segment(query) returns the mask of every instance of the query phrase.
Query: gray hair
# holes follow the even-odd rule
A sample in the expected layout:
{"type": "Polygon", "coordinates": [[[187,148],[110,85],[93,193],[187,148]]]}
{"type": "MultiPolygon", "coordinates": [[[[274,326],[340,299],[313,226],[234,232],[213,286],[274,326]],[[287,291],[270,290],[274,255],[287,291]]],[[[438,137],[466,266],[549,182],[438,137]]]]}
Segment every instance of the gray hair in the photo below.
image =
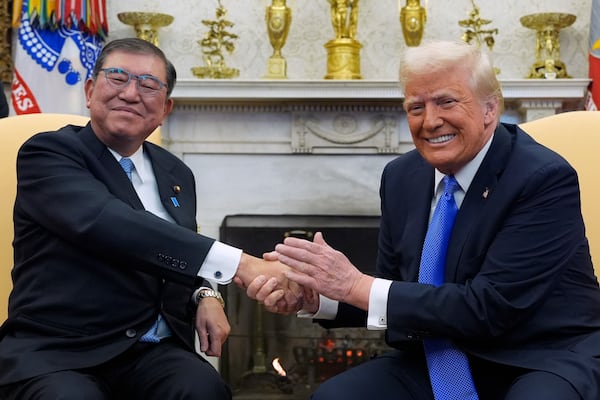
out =
{"type": "Polygon", "coordinates": [[[496,72],[488,55],[477,47],[463,42],[443,41],[431,41],[416,47],[408,47],[400,63],[399,78],[401,89],[405,90],[407,81],[412,77],[435,72],[459,66],[471,70],[470,86],[483,102],[490,99],[498,99],[499,115],[504,111],[504,101],[500,84],[496,76],[496,72]]]}

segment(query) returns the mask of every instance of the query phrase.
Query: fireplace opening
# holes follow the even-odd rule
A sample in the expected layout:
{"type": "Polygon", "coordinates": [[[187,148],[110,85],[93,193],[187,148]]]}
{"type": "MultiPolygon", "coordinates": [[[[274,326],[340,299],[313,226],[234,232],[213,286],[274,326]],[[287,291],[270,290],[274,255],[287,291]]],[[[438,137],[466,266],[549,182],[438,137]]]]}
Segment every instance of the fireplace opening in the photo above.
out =
{"type": "MultiPolygon", "coordinates": [[[[388,350],[385,344],[382,331],[368,331],[364,328],[349,328],[326,330],[308,319],[297,318],[294,314],[286,316],[269,313],[257,302],[249,299],[243,291],[233,284],[222,289],[226,298],[227,315],[232,329],[224,348],[220,363],[221,373],[234,391],[234,399],[306,399],[321,382],[333,376],[388,350]]],[[[220,228],[220,241],[241,248],[246,252],[258,257],[271,250],[287,236],[296,236],[311,240],[316,232],[322,232],[326,241],[333,247],[341,251],[363,272],[372,274],[374,270],[379,224],[379,216],[299,215],[255,215],[246,214],[225,216],[220,228]]]]}

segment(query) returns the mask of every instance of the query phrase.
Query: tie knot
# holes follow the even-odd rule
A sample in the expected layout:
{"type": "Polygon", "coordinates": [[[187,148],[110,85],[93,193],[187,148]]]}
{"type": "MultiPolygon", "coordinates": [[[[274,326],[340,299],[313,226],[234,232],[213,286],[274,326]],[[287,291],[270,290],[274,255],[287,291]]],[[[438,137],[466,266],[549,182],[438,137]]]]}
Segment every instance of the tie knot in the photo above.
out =
{"type": "Polygon", "coordinates": [[[119,163],[127,175],[130,180],[132,177],[132,172],[135,168],[133,162],[130,158],[124,158],[126,157],[119,159],[119,163]]]}
{"type": "Polygon", "coordinates": [[[443,178],[444,186],[444,194],[446,194],[453,195],[460,187],[454,176],[450,175],[448,177],[448,175],[443,178]]]}

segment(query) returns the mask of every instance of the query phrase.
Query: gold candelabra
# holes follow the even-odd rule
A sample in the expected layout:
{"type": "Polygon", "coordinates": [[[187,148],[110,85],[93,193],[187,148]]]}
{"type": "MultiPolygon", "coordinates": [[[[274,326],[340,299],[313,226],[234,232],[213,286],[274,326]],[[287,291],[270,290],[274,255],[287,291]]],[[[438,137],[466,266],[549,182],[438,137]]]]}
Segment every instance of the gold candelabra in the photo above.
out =
{"type": "Polygon", "coordinates": [[[137,37],[152,43],[157,46],[159,45],[158,36],[158,28],[170,25],[173,21],[174,17],[166,14],[149,12],[122,12],[117,14],[118,19],[123,23],[127,25],[133,26],[137,37]]]}
{"type": "Polygon", "coordinates": [[[235,49],[234,40],[239,37],[235,34],[229,32],[229,28],[235,26],[232,22],[225,19],[227,11],[222,5],[220,0],[218,0],[218,6],[215,12],[216,20],[201,20],[205,26],[209,27],[209,31],[205,34],[203,39],[198,42],[202,49],[204,66],[191,68],[194,75],[200,78],[227,79],[233,78],[239,76],[239,70],[227,66],[223,52],[226,51],[231,54],[235,49]]]}
{"type": "Polygon", "coordinates": [[[575,22],[576,16],[571,14],[561,13],[539,13],[527,15],[520,18],[520,22],[524,27],[536,30],[536,60],[530,68],[530,72],[527,78],[543,78],[547,79],[562,78],[572,78],[567,73],[565,64],[560,59],[560,42],[559,38],[560,30],[569,26],[575,22]]]}
{"type": "Polygon", "coordinates": [[[423,38],[424,28],[427,16],[426,9],[422,7],[419,0],[408,0],[405,6],[401,8],[400,15],[400,21],[405,42],[408,46],[418,46],[423,38]]]}
{"type": "Polygon", "coordinates": [[[336,37],[325,44],[328,53],[327,64],[327,73],[324,79],[362,79],[360,71],[360,50],[362,46],[356,38],[359,6],[359,0],[327,0],[330,4],[331,20],[336,37]]]}
{"type": "Polygon", "coordinates": [[[291,25],[292,15],[291,9],[286,6],[286,0],[273,0],[272,5],[267,7],[265,17],[267,26],[267,30],[270,42],[273,49],[273,53],[268,61],[267,72],[264,78],[269,79],[287,79],[287,63],[285,59],[282,55],[281,50],[285,44],[289,30],[291,25]]]}

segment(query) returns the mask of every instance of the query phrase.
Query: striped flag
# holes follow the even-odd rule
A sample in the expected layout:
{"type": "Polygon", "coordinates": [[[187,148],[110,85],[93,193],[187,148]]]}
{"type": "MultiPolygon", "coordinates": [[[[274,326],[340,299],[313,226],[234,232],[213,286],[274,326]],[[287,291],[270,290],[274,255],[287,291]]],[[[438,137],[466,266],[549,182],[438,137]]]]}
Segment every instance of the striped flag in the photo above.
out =
{"type": "Polygon", "coordinates": [[[589,39],[589,76],[592,80],[586,97],[585,108],[591,111],[597,111],[600,106],[600,0],[593,0],[592,4],[589,39]]]}
{"type": "Polygon", "coordinates": [[[88,115],[85,98],[84,85],[87,78],[91,77],[93,67],[107,33],[105,0],[15,0],[13,4],[13,22],[14,28],[13,47],[14,73],[11,91],[12,115],[46,112],[88,115]]]}

